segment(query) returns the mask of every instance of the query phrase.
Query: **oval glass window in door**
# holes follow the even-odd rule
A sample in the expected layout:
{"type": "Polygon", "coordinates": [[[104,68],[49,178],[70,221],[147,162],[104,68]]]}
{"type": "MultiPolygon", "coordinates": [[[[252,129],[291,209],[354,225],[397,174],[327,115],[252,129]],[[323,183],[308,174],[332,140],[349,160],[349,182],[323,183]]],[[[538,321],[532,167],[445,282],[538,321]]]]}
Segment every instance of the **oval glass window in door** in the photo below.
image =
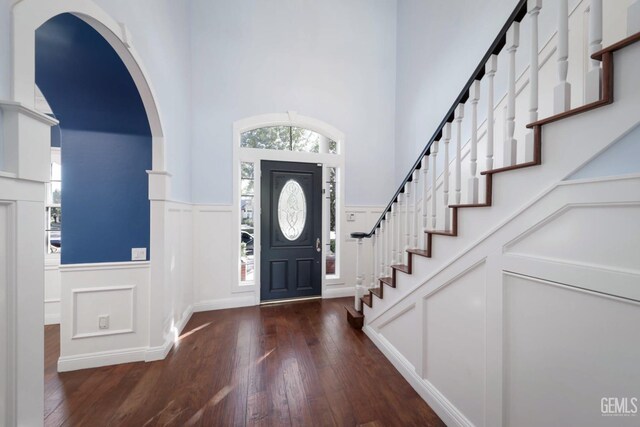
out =
{"type": "Polygon", "coordinates": [[[286,238],[291,241],[298,239],[303,231],[306,221],[306,199],[302,188],[296,180],[290,179],[285,184],[281,191],[278,202],[278,220],[281,231],[286,238]]]}

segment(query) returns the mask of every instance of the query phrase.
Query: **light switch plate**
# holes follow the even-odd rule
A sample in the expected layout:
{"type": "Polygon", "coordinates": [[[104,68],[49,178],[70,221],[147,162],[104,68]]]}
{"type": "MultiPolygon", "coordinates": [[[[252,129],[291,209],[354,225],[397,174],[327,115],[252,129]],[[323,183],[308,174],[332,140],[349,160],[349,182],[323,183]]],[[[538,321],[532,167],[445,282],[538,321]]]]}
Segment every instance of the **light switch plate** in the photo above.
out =
{"type": "Polygon", "coordinates": [[[347,212],[346,218],[347,222],[355,222],[356,218],[356,214],[352,212],[348,213],[347,212]]]}
{"type": "Polygon", "coordinates": [[[131,253],[131,260],[134,261],[146,261],[147,257],[147,249],[145,248],[132,248],[131,253]]]}
{"type": "Polygon", "coordinates": [[[98,316],[98,323],[99,329],[109,329],[109,315],[100,315],[102,316],[98,316]]]}

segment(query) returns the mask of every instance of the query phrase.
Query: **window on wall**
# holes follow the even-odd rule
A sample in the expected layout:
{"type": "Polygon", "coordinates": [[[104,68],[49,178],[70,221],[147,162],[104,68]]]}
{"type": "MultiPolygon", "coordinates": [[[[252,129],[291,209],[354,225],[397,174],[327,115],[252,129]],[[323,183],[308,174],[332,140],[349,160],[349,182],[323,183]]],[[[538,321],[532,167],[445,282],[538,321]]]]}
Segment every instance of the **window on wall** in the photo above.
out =
{"type": "Polygon", "coordinates": [[[52,148],[51,154],[50,177],[50,181],[46,186],[45,225],[45,252],[50,255],[60,253],[62,248],[61,235],[61,223],[62,219],[61,202],[62,183],[61,166],[61,157],[59,148],[52,148]]]}
{"type": "Polygon", "coordinates": [[[241,147],[248,148],[282,150],[314,153],[327,152],[331,154],[337,154],[337,143],[334,141],[314,131],[298,127],[290,126],[273,126],[255,129],[242,133],[241,138],[241,147]],[[322,149],[323,144],[327,145],[325,149],[322,149]]]}
{"type": "Polygon", "coordinates": [[[240,210],[241,216],[240,239],[240,249],[241,273],[240,271],[241,282],[254,282],[254,269],[255,265],[254,250],[254,238],[255,234],[254,219],[254,188],[255,184],[254,175],[254,163],[241,162],[241,203],[240,210]]]}
{"type": "Polygon", "coordinates": [[[327,167],[326,171],[325,194],[327,210],[326,214],[329,220],[326,256],[325,265],[326,263],[326,276],[330,278],[338,276],[336,262],[337,246],[336,248],[337,241],[336,237],[337,229],[336,225],[337,221],[336,210],[337,170],[333,167],[327,167]]]}

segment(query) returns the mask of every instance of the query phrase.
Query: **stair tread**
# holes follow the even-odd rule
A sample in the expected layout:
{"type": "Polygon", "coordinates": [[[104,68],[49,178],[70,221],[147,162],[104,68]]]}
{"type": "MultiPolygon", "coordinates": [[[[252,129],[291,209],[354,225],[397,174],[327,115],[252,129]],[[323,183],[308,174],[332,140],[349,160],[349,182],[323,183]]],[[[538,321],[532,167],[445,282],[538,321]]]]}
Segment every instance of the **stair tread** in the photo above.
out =
{"type": "Polygon", "coordinates": [[[420,249],[408,249],[407,252],[417,255],[425,257],[430,258],[430,255],[429,251],[420,249]]]}
{"type": "Polygon", "coordinates": [[[371,288],[369,291],[374,295],[381,299],[383,298],[383,294],[382,287],[378,287],[374,288],[371,288]]]}
{"type": "Polygon", "coordinates": [[[452,231],[444,230],[428,230],[424,232],[433,235],[438,235],[449,236],[454,237],[458,235],[452,231]]]}
{"type": "Polygon", "coordinates": [[[391,268],[396,270],[401,271],[405,273],[410,274],[409,267],[408,265],[402,264],[398,264],[396,265],[392,265],[391,268]]]}
{"type": "Polygon", "coordinates": [[[395,288],[395,285],[392,277],[383,277],[379,279],[382,283],[387,284],[387,285],[395,288]]]}
{"type": "Polygon", "coordinates": [[[371,294],[368,294],[361,297],[361,301],[365,304],[369,306],[371,309],[372,305],[372,301],[371,294]]]}
{"type": "Polygon", "coordinates": [[[489,207],[492,205],[488,203],[476,203],[474,204],[463,204],[449,205],[450,208],[466,208],[485,207],[489,207]]]}
{"type": "Polygon", "coordinates": [[[481,175],[487,175],[500,173],[515,170],[534,166],[538,166],[540,164],[539,162],[531,161],[532,162],[528,162],[505,167],[499,168],[483,171],[482,170],[481,175]]]}
{"type": "Polygon", "coordinates": [[[364,316],[361,312],[357,311],[352,305],[346,305],[344,306],[346,310],[352,317],[357,318],[363,318],[364,316]]]}

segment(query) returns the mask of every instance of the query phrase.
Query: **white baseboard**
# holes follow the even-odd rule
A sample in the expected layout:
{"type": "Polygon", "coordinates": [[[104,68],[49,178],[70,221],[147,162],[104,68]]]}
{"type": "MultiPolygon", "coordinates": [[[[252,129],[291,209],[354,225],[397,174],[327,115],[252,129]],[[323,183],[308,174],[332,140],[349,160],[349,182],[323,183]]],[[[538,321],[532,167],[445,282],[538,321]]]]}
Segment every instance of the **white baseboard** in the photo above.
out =
{"type": "Polygon", "coordinates": [[[108,351],[83,354],[74,356],[60,357],[58,360],[58,372],[64,372],[119,364],[137,362],[145,360],[145,354],[148,349],[147,347],[140,347],[121,350],[108,351]]]}
{"type": "Polygon", "coordinates": [[[323,299],[337,298],[346,297],[353,297],[355,294],[355,287],[351,286],[345,287],[341,287],[334,289],[330,287],[325,288],[322,295],[323,299]]]}
{"type": "Polygon", "coordinates": [[[224,309],[252,306],[256,305],[255,297],[253,293],[250,295],[233,298],[227,298],[204,301],[198,302],[193,305],[193,311],[196,312],[210,311],[224,309]]]}
{"type": "Polygon", "coordinates": [[[416,372],[413,366],[382,336],[377,333],[367,324],[363,329],[365,333],[414,389],[427,403],[431,407],[447,426],[475,427],[458,409],[427,380],[421,378],[416,372]]]}

